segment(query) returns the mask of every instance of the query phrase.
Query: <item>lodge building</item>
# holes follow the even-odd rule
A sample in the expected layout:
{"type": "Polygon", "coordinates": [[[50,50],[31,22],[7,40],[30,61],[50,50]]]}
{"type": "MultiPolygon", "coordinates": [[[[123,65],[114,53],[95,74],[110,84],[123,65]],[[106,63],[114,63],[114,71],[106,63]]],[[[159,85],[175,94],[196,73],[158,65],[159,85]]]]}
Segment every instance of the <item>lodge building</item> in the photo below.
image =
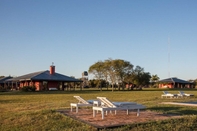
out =
{"type": "MultiPolygon", "coordinates": [[[[14,87],[19,90],[25,86],[34,86],[36,89],[36,91],[49,90],[64,90],[65,86],[66,88],[66,83],[80,83],[83,81],[61,74],[55,72],[55,67],[56,66],[52,65],[50,66],[50,70],[36,72],[28,74],[13,78],[9,79],[4,82],[6,84],[15,83],[19,83],[19,87],[14,87]]],[[[14,88],[13,86],[12,88],[14,88]]]]}

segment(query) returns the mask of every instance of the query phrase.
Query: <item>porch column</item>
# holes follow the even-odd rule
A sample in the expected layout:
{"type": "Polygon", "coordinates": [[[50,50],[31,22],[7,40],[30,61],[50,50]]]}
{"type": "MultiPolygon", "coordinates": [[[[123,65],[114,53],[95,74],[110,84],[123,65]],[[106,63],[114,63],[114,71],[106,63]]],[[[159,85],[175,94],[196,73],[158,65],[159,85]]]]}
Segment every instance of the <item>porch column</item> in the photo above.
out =
{"type": "Polygon", "coordinates": [[[11,89],[13,90],[13,82],[12,80],[12,85],[11,89]]]}

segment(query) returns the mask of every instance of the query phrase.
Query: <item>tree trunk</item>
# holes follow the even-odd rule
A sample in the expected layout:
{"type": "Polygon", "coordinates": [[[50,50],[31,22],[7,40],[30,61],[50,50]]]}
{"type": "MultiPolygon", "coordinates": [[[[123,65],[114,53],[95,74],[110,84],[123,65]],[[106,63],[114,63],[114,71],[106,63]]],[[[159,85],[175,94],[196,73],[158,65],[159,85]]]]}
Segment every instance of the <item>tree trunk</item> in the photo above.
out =
{"type": "Polygon", "coordinates": [[[101,81],[100,83],[99,81],[99,86],[101,92],[102,90],[101,81]]]}

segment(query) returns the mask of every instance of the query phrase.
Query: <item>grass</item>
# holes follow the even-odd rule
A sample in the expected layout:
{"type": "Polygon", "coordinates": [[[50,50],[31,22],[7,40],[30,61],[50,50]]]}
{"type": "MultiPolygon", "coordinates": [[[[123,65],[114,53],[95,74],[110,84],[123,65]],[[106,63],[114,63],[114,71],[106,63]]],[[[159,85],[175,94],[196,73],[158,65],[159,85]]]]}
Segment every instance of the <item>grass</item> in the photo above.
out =
{"type": "MultiPolygon", "coordinates": [[[[32,131],[42,130],[57,131],[78,131],[95,130],[93,127],[72,119],[68,117],[56,112],[57,109],[61,109],[70,108],[70,102],[77,102],[73,97],[74,95],[78,95],[82,96],[86,100],[90,99],[94,99],[98,96],[105,96],[111,100],[116,101],[128,101],[137,102],[142,104],[146,106],[148,110],[165,113],[170,113],[183,115],[186,117],[179,119],[174,119],[162,121],[144,123],[129,125],[120,128],[112,129],[102,129],[105,130],[130,130],[132,131],[139,130],[137,131],[144,130],[150,131],[155,130],[172,130],[176,131],[184,129],[184,131],[191,130],[197,130],[197,111],[197,107],[191,107],[171,105],[166,105],[160,104],[161,102],[168,101],[184,102],[189,101],[196,101],[197,93],[197,89],[184,90],[185,92],[190,93],[195,95],[195,98],[174,99],[170,99],[160,98],[162,89],[144,89],[141,91],[134,90],[132,91],[116,91],[112,92],[106,90],[100,91],[97,89],[85,89],[81,91],[80,90],[70,91],[57,91],[35,92],[0,92],[0,130],[5,131],[27,131],[25,130],[32,131]]],[[[178,90],[167,90],[173,94],[178,93],[178,90]]]]}

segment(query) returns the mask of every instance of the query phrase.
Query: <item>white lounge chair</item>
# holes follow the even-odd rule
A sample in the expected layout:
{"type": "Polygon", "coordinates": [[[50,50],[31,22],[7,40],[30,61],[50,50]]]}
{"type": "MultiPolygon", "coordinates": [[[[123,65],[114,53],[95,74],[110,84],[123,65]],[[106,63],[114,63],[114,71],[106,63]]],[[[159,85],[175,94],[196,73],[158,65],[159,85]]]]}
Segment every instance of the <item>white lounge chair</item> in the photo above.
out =
{"type": "Polygon", "coordinates": [[[178,96],[183,97],[193,97],[194,95],[193,94],[189,94],[182,92],[184,91],[179,91],[179,92],[178,96]]]}
{"type": "Polygon", "coordinates": [[[174,98],[178,98],[178,95],[176,94],[172,94],[167,92],[169,91],[163,91],[164,94],[161,95],[162,99],[164,97],[169,98],[167,97],[174,98]]]}
{"type": "Polygon", "coordinates": [[[103,120],[104,118],[104,114],[105,110],[107,115],[107,111],[110,111],[115,110],[115,114],[116,114],[116,110],[127,110],[127,115],[129,114],[129,110],[132,110],[137,109],[137,116],[141,115],[140,114],[140,109],[144,109],[146,107],[144,106],[143,105],[131,102],[112,102],[105,97],[97,97],[98,100],[101,101],[102,105],[101,103],[101,106],[93,106],[93,117],[97,116],[96,115],[96,111],[101,111],[102,117],[103,120]]]}
{"type": "Polygon", "coordinates": [[[73,96],[80,102],[76,103],[70,103],[71,109],[71,113],[73,109],[73,107],[76,107],[76,113],[78,113],[78,107],[82,107],[87,106],[85,107],[92,106],[94,105],[90,103],[79,96],[73,96]]]}

